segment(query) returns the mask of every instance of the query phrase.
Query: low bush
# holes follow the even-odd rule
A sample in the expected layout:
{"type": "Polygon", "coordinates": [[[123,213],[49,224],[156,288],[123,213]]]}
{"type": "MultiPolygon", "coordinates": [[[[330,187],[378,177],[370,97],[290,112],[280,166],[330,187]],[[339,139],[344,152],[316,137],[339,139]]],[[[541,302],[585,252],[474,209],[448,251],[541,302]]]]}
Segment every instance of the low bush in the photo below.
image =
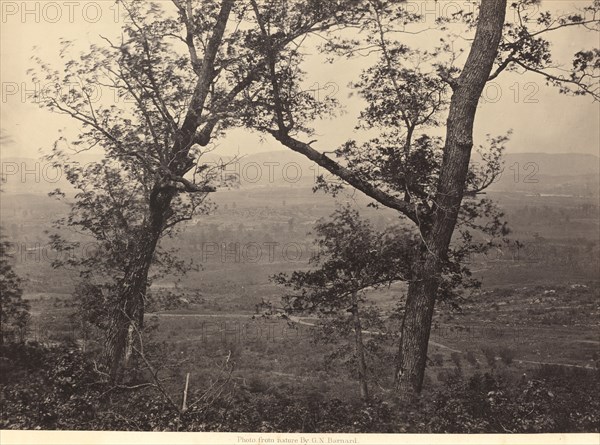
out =
{"type": "Polygon", "coordinates": [[[422,414],[429,418],[426,431],[434,433],[522,433],[595,432],[600,431],[600,403],[596,396],[600,391],[600,374],[598,370],[558,367],[552,368],[544,367],[534,371],[531,377],[524,376],[517,382],[510,382],[496,376],[476,374],[468,380],[449,379],[444,389],[437,392],[422,414]]]}
{"type": "Polygon", "coordinates": [[[507,347],[501,347],[498,352],[501,359],[504,364],[508,366],[512,364],[513,361],[516,356],[516,351],[511,348],[507,347]]]}

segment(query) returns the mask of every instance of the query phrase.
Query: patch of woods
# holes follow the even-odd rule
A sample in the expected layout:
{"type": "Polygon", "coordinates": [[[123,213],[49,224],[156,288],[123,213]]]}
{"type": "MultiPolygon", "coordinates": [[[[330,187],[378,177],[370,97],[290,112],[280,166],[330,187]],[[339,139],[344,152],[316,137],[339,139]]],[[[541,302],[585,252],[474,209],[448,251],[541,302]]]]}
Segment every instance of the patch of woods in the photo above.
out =
{"type": "MultiPolygon", "coordinates": [[[[102,337],[90,359],[73,347],[69,352],[22,345],[6,347],[4,365],[11,380],[3,388],[7,427],[87,428],[312,431],[540,431],[597,429],[597,419],[585,413],[564,423],[545,408],[552,398],[544,380],[505,381],[492,375],[449,378],[446,389],[426,401],[422,395],[433,313],[437,303],[459,308],[462,296],[481,285],[472,275],[467,258],[511,242],[503,212],[489,199],[481,196],[502,171],[502,155],[512,132],[474,141],[473,130],[481,94],[487,83],[508,72],[531,73],[567,95],[598,99],[599,49],[581,49],[559,68],[552,58],[549,36],[566,28],[597,32],[600,3],[596,0],[568,13],[532,10],[535,0],[486,0],[425,27],[421,15],[402,7],[401,2],[380,0],[302,1],[175,0],[167,2],[119,1],[125,18],[119,38],[104,37],[82,54],[71,55],[71,42],[63,42],[59,69],[38,58],[31,79],[75,87],[35,98],[42,108],[71,117],[81,130],[75,138],[64,136],[55,142],[49,160],[65,172],[75,194],[57,190],[50,195],[69,203],[70,213],[56,222],[50,244],[59,252],[73,246],[73,242],[93,241],[96,248],[85,256],[55,260],[54,267],[78,271],[80,280],[73,297],[79,302],[78,316],[92,334],[102,337]],[[181,401],[161,371],[164,359],[146,339],[153,326],[144,318],[150,306],[150,284],[163,277],[180,276],[195,268],[161,243],[166,237],[177,237],[185,224],[215,208],[209,197],[232,184],[219,180],[226,165],[214,166],[203,161],[230,129],[252,131],[308,158],[337,179],[318,177],[314,190],[336,196],[356,189],[372,200],[372,207],[386,207],[397,212],[399,223],[379,231],[352,209],[344,206],[314,227],[319,252],[311,261],[311,270],[272,277],[287,292],[282,302],[286,317],[316,316],[322,340],[338,344],[351,361],[358,382],[357,401],[296,399],[302,391],[270,389],[271,393],[251,394],[234,385],[235,356],[225,352],[215,363],[215,375],[209,377],[203,393],[187,394],[187,383],[181,401]],[[332,63],[349,58],[367,61],[349,87],[365,104],[344,144],[316,149],[316,122],[342,113],[340,100],[305,89],[308,52],[317,49],[332,63]],[[370,290],[403,282],[408,290],[397,296],[397,310],[385,314],[368,300],[370,290]],[[369,376],[370,356],[390,357],[384,366],[389,380],[389,401],[373,396],[369,376]],[[93,149],[102,149],[102,159],[82,166],[75,155],[93,149]],[[100,85],[122,101],[92,100],[93,87],[100,85]],[[26,386],[19,380],[35,361],[45,364],[26,386]],[[435,34],[428,48],[408,37],[423,32],[435,34]],[[38,385],[42,399],[29,392],[38,385]],[[476,151],[480,162],[470,160],[476,151]]],[[[16,278],[6,274],[11,304],[3,295],[3,311],[21,301],[16,278]]],[[[569,377],[556,377],[567,394],[569,377]]],[[[18,316],[11,312],[11,321],[18,333],[18,316]]],[[[570,410],[574,394],[561,401],[570,410]]]]}

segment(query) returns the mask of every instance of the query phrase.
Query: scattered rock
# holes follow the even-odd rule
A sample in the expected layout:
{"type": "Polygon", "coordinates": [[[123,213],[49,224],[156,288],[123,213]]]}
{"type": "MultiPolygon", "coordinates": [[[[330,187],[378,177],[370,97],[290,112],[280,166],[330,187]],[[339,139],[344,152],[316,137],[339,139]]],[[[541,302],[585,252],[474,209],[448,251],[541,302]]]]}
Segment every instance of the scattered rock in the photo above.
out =
{"type": "Polygon", "coordinates": [[[581,284],[573,284],[569,287],[572,289],[578,289],[587,288],[587,285],[581,284]]]}

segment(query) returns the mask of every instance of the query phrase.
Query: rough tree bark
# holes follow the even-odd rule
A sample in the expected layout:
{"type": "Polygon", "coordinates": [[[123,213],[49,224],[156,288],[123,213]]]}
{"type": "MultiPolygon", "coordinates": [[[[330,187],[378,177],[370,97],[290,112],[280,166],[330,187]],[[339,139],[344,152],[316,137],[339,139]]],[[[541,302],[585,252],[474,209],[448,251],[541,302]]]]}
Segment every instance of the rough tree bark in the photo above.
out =
{"type": "Polygon", "coordinates": [[[446,128],[446,137],[441,170],[436,192],[434,213],[430,228],[426,228],[420,259],[413,265],[413,276],[409,286],[401,334],[396,375],[396,386],[402,397],[408,398],[421,391],[426,364],[426,357],[433,313],[440,279],[441,270],[457,221],[458,212],[462,201],[473,143],[473,128],[478,102],[492,69],[502,35],[507,4],[507,0],[482,0],[476,33],[470,52],[462,72],[454,84],[446,128]]]}
{"type": "Polygon", "coordinates": [[[168,216],[171,202],[176,193],[174,188],[161,189],[160,185],[156,185],[150,197],[150,217],[143,233],[139,234],[138,239],[133,248],[129,266],[119,286],[120,290],[116,306],[113,310],[108,330],[105,351],[106,359],[110,369],[110,375],[113,380],[120,380],[121,372],[126,364],[128,356],[127,351],[131,349],[133,339],[132,330],[143,328],[144,310],[149,270],[151,266],[155,250],[160,239],[168,216]]]}

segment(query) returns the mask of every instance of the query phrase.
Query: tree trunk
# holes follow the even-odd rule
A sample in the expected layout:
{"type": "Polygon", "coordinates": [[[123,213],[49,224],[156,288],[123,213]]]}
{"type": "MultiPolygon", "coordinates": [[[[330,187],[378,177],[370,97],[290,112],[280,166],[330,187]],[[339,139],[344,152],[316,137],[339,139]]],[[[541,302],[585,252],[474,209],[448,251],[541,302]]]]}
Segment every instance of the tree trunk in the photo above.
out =
{"type": "Polygon", "coordinates": [[[426,363],[427,352],[436,294],[439,282],[439,263],[433,255],[428,254],[423,262],[418,262],[413,268],[413,279],[409,285],[401,333],[398,359],[396,371],[396,386],[401,395],[408,400],[414,394],[420,392],[422,387],[426,363]]]}
{"type": "Polygon", "coordinates": [[[503,29],[507,0],[482,0],[476,34],[468,57],[462,72],[454,85],[446,127],[446,138],[440,176],[438,182],[432,224],[425,232],[421,258],[413,267],[413,275],[409,286],[402,328],[396,375],[396,387],[402,398],[409,399],[422,389],[431,324],[441,272],[455,227],[463,195],[473,142],[473,126],[479,99],[490,74],[497,52],[503,29]]]}
{"type": "MultiPolygon", "coordinates": [[[[360,396],[363,401],[367,401],[369,398],[367,378],[367,373],[364,349],[362,337],[362,327],[359,314],[358,303],[354,301],[351,311],[354,325],[355,341],[355,348],[358,365],[358,374],[360,389],[360,396]]],[[[355,300],[356,296],[354,296],[355,300]]]]}
{"type": "Polygon", "coordinates": [[[148,223],[138,236],[138,242],[134,247],[129,266],[118,288],[119,295],[109,323],[104,354],[112,379],[118,382],[132,349],[136,331],[143,328],[144,309],[149,271],[152,264],[154,253],[169,215],[171,202],[175,194],[175,189],[156,184],[150,198],[150,214],[148,223]]]}
{"type": "Polygon", "coordinates": [[[128,356],[127,351],[132,349],[133,331],[143,328],[144,304],[149,270],[151,265],[154,251],[151,247],[152,244],[156,245],[158,239],[142,240],[145,245],[138,250],[128,272],[119,287],[119,294],[116,306],[110,320],[105,348],[105,357],[110,370],[110,374],[113,380],[119,380],[122,369],[126,365],[124,357],[128,356]]]}

